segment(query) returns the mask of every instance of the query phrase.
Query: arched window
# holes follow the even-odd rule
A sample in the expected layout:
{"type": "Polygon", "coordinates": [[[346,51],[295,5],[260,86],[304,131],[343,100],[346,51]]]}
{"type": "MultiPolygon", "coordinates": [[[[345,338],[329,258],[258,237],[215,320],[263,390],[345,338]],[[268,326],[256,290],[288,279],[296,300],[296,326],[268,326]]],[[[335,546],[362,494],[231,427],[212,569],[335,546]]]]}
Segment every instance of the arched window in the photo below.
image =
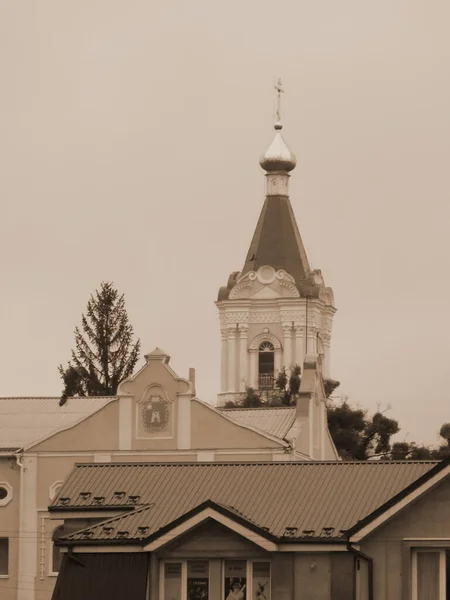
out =
{"type": "Polygon", "coordinates": [[[63,533],[63,525],[59,525],[53,532],[52,539],[52,551],[51,558],[50,573],[54,575],[58,574],[60,570],[62,558],[61,548],[59,546],[55,545],[54,541],[63,533]]]}
{"type": "Polygon", "coordinates": [[[259,390],[264,390],[273,389],[274,385],[274,346],[271,342],[265,341],[260,344],[258,354],[258,365],[259,369],[258,384],[259,390]]]}

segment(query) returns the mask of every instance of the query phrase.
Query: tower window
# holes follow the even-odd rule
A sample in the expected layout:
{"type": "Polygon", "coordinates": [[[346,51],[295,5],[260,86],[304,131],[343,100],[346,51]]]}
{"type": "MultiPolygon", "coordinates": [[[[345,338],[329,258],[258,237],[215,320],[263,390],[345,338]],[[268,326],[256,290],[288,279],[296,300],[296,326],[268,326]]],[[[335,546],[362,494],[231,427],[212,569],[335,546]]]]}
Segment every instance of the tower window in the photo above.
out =
{"type": "Polygon", "coordinates": [[[259,349],[258,358],[259,374],[258,381],[260,390],[266,390],[274,388],[274,347],[271,342],[265,341],[260,344],[259,349]]]}

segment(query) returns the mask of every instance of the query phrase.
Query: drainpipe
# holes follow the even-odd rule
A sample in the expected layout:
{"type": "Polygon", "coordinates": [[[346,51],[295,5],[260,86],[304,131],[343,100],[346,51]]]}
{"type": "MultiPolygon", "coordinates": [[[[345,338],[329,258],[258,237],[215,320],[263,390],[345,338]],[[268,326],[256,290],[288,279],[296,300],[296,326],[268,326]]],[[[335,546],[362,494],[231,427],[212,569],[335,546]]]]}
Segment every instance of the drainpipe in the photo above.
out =
{"type": "Polygon", "coordinates": [[[16,453],[15,455],[16,459],[16,463],[19,467],[22,473],[24,467],[23,463],[20,460],[22,456],[20,453],[16,453]]]}
{"type": "MultiPolygon", "coordinates": [[[[366,561],[368,565],[368,600],[374,600],[373,572],[374,571],[373,566],[373,558],[352,547],[351,543],[349,540],[347,543],[347,550],[357,558],[362,559],[366,561]]],[[[355,572],[355,584],[356,582],[356,570],[355,572]]]]}

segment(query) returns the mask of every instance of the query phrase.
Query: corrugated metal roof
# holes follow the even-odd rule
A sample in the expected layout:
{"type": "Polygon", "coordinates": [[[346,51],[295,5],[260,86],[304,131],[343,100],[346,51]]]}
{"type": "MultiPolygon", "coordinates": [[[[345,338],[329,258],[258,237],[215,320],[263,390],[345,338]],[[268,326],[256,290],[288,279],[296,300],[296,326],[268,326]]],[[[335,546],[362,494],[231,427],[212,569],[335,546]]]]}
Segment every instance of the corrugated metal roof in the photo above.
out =
{"type": "Polygon", "coordinates": [[[276,437],[284,439],[294,422],[296,417],[296,407],[263,407],[259,408],[244,409],[240,408],[226,409],[220,409],[225,415],[234,420],[240,424],[252,426],[276,437]]]}
{"type": "Polygon", "coordinates": [[[0,398],[0,449],[13,448],[18,449],[47,438],[58,431],[72,426],[93,414],[115,399],[115,397],[100,397],[70,398],[64,406],[59,406],[59,398],[51,397],[19,398],[0,398]]]}
{"type": "Polygon", "coordinates": [[[147,527],[149,536],[208,500],[231,508],[277,537],[283,536],[287,528],[294,528],[292,537],[298,538],[324,536],[324,528],[332,528],[325,537],[331,538],[342,537],[342,531],[350,528],[438,464],[434,461],[410,462],[337,462],[322,462],[221,464],[217,463],[174,464],[95,464],[77,465],[55,499],[52,506],[54,510],[85,507],[128,506],[154,505],[151,511],[144,511],[133,525],[147,527]]]}

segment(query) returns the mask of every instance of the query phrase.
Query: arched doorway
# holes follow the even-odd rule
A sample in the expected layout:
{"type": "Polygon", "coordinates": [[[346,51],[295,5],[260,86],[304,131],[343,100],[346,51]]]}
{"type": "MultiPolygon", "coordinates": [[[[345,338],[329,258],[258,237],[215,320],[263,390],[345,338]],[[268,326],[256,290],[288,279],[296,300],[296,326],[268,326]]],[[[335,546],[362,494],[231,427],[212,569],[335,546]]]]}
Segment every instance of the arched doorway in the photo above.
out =
{"type": "Polygon", "coordinates": [[[275,358],[274,351],[275,353],[274,345],[268,341],[264,341],[259,345],[258,354],[258,390],[266,390],[273,389],[274,385],[275,369],[275,358]]]}

